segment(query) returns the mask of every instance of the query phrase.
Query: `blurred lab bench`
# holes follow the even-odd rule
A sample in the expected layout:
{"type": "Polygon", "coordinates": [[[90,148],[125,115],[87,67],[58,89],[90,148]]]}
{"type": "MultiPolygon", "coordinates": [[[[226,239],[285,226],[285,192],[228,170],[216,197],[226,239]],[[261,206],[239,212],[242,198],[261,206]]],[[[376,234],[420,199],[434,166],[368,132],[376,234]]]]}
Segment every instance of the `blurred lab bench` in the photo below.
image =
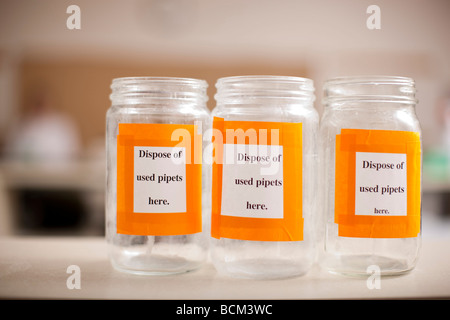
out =
{"type": "Polygon", "coordinates": [[[4,161],[0,162],[0,205],[2,209],[0,219],[3,224],[0,234],[17,234],[58,232],[63,233],[95,233],[100,236],[104,227],[104,208],[105,168],[103,162],[91,160],[79,160],[68,162],[50,162],[4,161]]]}
{"type": "MultiPolygon", "coordinates": [[[[55,234],[104,235],[105,162],[103,158],[94,158],[61,163],[39,163],[24,161],[0,161],[0,235],[14,234],[31,235],[55,234]]],[[[430,211],[439,216],[450,216],[450,180],[435,181],[424,177],[422,186],[424,211],[430,211]]]]}
{"type": "Polygon", "coordinates": [[[113,269],[107,257],[107,247],[103,237],[0,237],[0,299],[138,299],[161,300],[243,300],[343,299],[450,299],[450,255],[448,251],[450,237],[424,239],[419,261],[414,271],[401,276],[381,278],[379,289],[368,286],[368,277],[352,278],[330,274],[317,268],[301,277],[279,280],[254,280],[227,278],[218,274],[211,263],[207,263],[198,270],[183,274],[164,276],[146,276],[126,274],[113,269]],[[78,279],[79,289],[67,284],[74,283],[69,277],[75,274],[71,266],[78,268],[78,279]]]}

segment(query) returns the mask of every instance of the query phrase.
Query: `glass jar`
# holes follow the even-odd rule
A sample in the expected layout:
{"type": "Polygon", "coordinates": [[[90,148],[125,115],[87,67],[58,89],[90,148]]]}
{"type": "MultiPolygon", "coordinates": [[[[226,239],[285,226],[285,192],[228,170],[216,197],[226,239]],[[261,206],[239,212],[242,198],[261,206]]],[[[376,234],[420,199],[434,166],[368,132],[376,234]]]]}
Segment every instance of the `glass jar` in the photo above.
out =
{"type": "Polygon", "coordinates": [[[324,83],[324,112],[321,118],[319,151],[321,183],[320,190],[322,198],[319,202],[321,206],[324,243],[321,262],[324,268],[334,273],[358,276],[365,276],[376,271],[381,275],[393,275],[407,272],[415,266],[418,257],[421,241],[421,131],[415,111],[416,102],[414,82],[411,78],[387,76],[366,76],[364,77],[343,77],[329,80],[324,83]]]}
{"type": "Polygon", "coordinates": [[[206,93],[207,83],[202,80],[183,78],[145,77],[115,78],[112,83],[111,106],[106,115],[107,177],[106,188],[106,237],[110,260],[116,269],[137,274],[165,274],[186,272],[197,268],[205,261],[208,239],[203,231],[207,219],[202,219],[202,215],[209,216],[208,169],[202,161],[202,136],[210,123],[210,114],[206,106],[207,97],[206,93]]]}
{"type": "Polygon", "coordinates": [[[211,260],[218,271],[228,276],[259,279],[282,278],[298,276],[307,272],[314,262],[315,256],[313,215],[315,211],[316,165],[317,159],[316,140],[319,119],[317,111],[313,108],[314,94],[313,81],[309,79],[283,76],[238,76],[222,78],[217,81],[216,107],[213,111],[213,173],[211,230],[212,234],[211,249],[211,260]]]}

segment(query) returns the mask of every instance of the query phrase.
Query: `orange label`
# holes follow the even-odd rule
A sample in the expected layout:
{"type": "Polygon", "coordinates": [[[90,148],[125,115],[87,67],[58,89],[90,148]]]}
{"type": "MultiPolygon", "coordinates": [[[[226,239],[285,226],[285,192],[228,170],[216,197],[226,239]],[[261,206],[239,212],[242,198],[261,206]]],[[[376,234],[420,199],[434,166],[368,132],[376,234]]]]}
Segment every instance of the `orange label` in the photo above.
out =
{"type": "Polygon", "coordinates": [[[180,235],[201,232],[201,163],[197,163],[201,156],[201,135],[197,134],[195,125],[162,124],[140,124],[120,123],[119,128],[119,133],[117,137],[117,232],[122,234],[139,235],[180,235]]]}
{"type": "Polygon", "coordinates": [[[338,235],[345,237],[380,238],[399,238],[416,237],[420,231],[421,193],[420,189],[421,163],[421,146],[419,133],[415,132],[380,130],[344,129],[336,137],[335,198],[335,221],[338,225],[338,235]]]}
{"type": "Polygon", "coordinates": [[[212,236],[216,238],[227,238],[244,240],[267,241],[303,241],[302,192],[302,123],[294,123],[243,121],[226,121],[222,118],[214,118],[213,129],[214,160],[213,166],[212,207],[212,236]]]}

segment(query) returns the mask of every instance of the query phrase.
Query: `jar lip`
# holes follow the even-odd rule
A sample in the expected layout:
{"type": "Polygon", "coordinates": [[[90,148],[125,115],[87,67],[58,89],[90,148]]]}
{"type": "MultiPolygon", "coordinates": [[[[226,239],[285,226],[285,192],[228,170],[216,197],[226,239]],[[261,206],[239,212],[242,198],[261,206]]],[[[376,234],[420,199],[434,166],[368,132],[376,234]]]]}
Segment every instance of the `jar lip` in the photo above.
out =
{"type": "Polygon", "coordinates": [[[143,84],[147,83],[164,84],[172,85],[177,84],[181,84],[201,87],[203,88],[207,88],[208,84],[205,80],[193,78],[177,77],[150,76],[139,76],[135,77],[125,77],[113,78],[111,88],[113,89],[119,87],[117,86],[138,83],[143,84]]]}
{"type": "Polygon", "coordinates": [[[408,85],[415,86],[415,81],[411,77],[384,75],[363,75],[361,76],[341,76],[329,79],[325,81],[325,86],[329,85],[333,85],[358,84],[391,84],[408,85]]]}
{"type": "Polygon", "coordinates": [[[123,77],[113,79],[111,86],[112,91],[110,98],[113,104],[141,104],[156,101],[160,103],[164,101],[177,101],[181,103],[202,103],[208,100],[207,91],[208,83],[204,80],[192,78],[170,77],[123,77]]]}
{"type": "Polygon", "coordinates": [[[308,89],[314,92],[313,80],[308,78],[293,76],[269,75],[241,75],[239,76],[230,76],[219,78],[216,83],[216,87],[219,87],[224,84],[228,84],[244,82],[253,81],[269,82],[286,83],[294,84],[295,83],[302,83],[308,85],[302,89],[308,89]]]}
{"type": "Polygon", "coordinates": [[[418,102],[415,96],[416,91],[415,82],[412,78],[399,76],[367,75],[361,76],[343,76],[329,79],[324,82],[323,91],[323,98],[322,102],[325,106],[331,103],[338,103],[340,104],[351,101],[382,103],[387,102],[407,104],[415,104],[418,102]]]}
{"type": "Polygon", "coordinates": [[[218,103],[233,104],[254,104],[259,99],[259,101],[273,101],[273,99],[282,100],[286,103],[293,103],[304,102],[308,103],[313,102],[315,98],[314,93],[314,83],[311,79],[293,76],[265,75],[242,75],[240,76],[234,76],[219,78],[216,83],[217,92],[214,97],[218,103]]]}

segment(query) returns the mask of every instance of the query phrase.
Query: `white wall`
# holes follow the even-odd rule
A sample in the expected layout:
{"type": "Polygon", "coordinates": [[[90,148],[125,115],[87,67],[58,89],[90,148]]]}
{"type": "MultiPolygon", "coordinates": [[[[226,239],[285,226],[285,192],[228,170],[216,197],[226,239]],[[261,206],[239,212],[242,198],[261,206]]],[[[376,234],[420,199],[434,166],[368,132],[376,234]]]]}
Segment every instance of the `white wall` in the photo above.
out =
{"type": "MultiPolygon", "coordinates": [[[[219,63],[226,61],[257,59],[270,63],[287,64],[301,60],[309,64],[320,99],[322,82],[327,78],[340,75],[373,74],[385,74],[411,76],[416,78],[420,101],[418,112],[424,131],[425,143],[430,144],[438,143],[440,133],[434,110],[437,100],[450,85],[450,1],[446,0],[369,0],[270,0],[170,0],[160,1],[128,0],[75,0],[71,1],[51,0],[1,0],[0,5],[0,52],[5,56],[37,55],[48,58],[64,56],[89,56],[94,55],[114,59],[118,57],[133,60],[163,57],[167,59],[219,63]],[[381,30],[368,30],[366,26],[367,6],[377,4],[381,10],[381,30]],[[81,30],[68,30],[66,26],[68,15],[65,8],[76,3],[81,9],[81,30]]],[[[3,98],[0,102],[8,101],[8,105],[1,105],[2,112],[0,116],[13,114],[14,103],[3,98]]],[[[1,67],[0,78],[3,82],[15,73],[10,69],[1,67]]],[[[8,94],[12,89],[1,85],[0,94],[8,94]]],[[[321,106],[318,98],[317,106],[320,112],[321,106]]]]}

